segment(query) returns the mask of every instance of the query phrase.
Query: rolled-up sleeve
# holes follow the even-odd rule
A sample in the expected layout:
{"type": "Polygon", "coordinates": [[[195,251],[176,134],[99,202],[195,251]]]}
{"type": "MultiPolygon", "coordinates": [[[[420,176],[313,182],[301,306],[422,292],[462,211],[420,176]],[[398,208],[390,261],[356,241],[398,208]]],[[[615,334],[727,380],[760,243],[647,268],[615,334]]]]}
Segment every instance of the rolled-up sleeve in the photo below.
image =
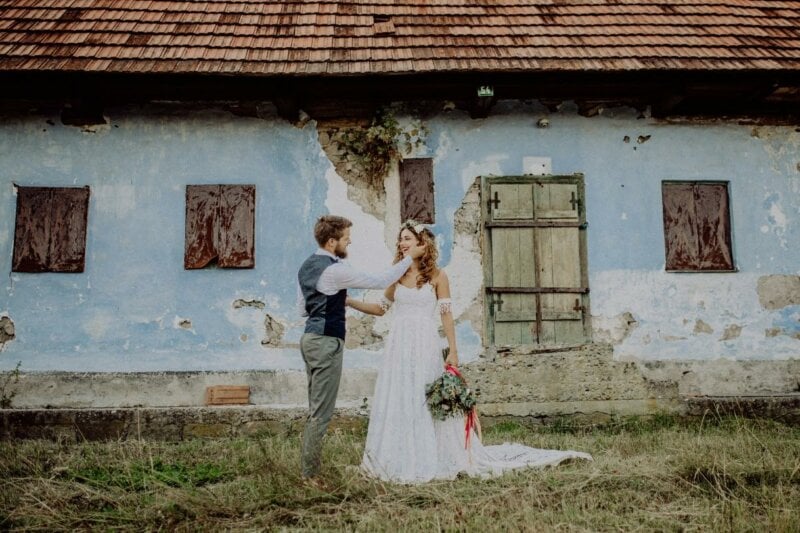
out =
{"type": "Polygon", "coordinates": [[[297,287],[296,308],[298,316],[303,317],[307,317],[308,315],[306,308],[306,302],[299,284],[298,283],[297,287]]]}

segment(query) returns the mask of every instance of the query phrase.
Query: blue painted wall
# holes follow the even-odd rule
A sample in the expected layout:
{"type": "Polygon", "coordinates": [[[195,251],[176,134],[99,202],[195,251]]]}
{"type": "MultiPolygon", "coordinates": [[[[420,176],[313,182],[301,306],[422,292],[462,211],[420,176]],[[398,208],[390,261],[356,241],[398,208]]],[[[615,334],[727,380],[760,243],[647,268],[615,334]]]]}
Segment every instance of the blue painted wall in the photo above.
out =
{"type": "MultiPolygon", "coordinates": [[[[12,368],[20,360],[24,370],[157,370],[301,368],[296,348],[263,348],[265,311],[287,325],[286,343],[297,342],[301,325],[294,313],[296,267],[314,247],[311,236],[314,218],[327,211],[329,162],[319,144],[313,122],[300,129],[280,119],[244,118],[222,111],[160,113],[146,109],[108,109],[110,124],[90,132],[61,125],[56,116],[4,119],[0,125],[0,272],[7,273],[0,311],[13,319],[17,334],[0,355],[0,369],[12,368]],[[10,272],[16,199],[13,186],[91,186],[86,271],[82,274],[26,274],[10,272]],[[185,185],[205,183],[256,183],[256,269],[183,271],[185,185]],[[265,310],[232,307],[236,299],[264,301],[265,310]],[[183,319],[191,321],[190,330],[178,325],[183,319]]],[[[441,262],[457,274],[459,265],[450,265],[454,215],[476,175],[520,175],[524,156],[550,157],[554,174],[585,173],[587,202],[589,262],[592,306],[596,324],[612,323],[623,312],[632,312],[639,326],[617,346],[617,355],[644,358],[798,356],[800,344],[790,333],[800,330],[798,305],[770,313],[760,308],[755,288],[760,275],[798,274],[800,231],[800,134],[792,127],[748,127],[729,122],[670,124],[645,117],[631,109],[613,109],[591,118],[581,117],[569,103],[553,114],[538,104],[500,103],[488,119],[472,120],[456,110],[427,120],[430,133],[419,155],[435,157],[437,223],[434,229],[442,241],[441,262]],[[665,274],[660,185],[663,179],[730,180],[735,259],[739,274],[665,274]],[[719,333],[731,323],[744,327],[740,338],[721,342],[719,333]],[[698,318],[711,325],[716,333],[703,337],[691,333],[698,318]],[[777,322],[785,333],[766,339],[763,329],[777,322]],[[546,129],[536,125],[543,116],[551,123],[546,129]]],[[[474,344],[478,332],[460,332],[474,344]]],[[[350,365],[375,365],[354,357],[350,365]]]]}
{"type": "Polygon", "coordinates": [[[16,339],[9,343],[1,360],[5,368],[20,359],[24,370],[57,369],[79,370],[216,369],[264,367],[265,350],[261,346],[264,314],[253,308],[233,309],[232,302],[237,299],[264,301],[268,313],[288,316],[295,295],[293,281],[297,266],[314,247],[311,238],[312,217],[325,211],[326,186],[322,177],[329,163],[319,149],[314,128],[296,129],[284,121],[236,117],[228,113],[213,111],[175,116],[109,110],[111,125],[92,133],[60,125],[56,116],[3,123],[0,127],[0,169],[4,183],[0,189],[0,270],[8,274],[0,308],[12,317],[16,327],[16,339]],[[12,184],[48,186],[90,185],[91,191],[85,272],[81,274],[38,274],[10,273],[16,200],[12,184]],[[218,269],[187,271],[183,269],[185,184],[254,183],[257,187],[256,214],[256,269],[218,269]],[[192,329],[178,327],[179,319],[191,320],[192,329]],[[49,117],[58,125],[46,124],[49,117]]]}

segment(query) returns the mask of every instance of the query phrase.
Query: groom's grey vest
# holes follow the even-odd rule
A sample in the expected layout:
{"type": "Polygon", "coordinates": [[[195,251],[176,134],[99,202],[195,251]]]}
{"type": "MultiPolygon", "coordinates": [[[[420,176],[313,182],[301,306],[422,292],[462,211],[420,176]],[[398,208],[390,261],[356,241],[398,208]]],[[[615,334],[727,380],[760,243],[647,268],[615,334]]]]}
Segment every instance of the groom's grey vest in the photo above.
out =
{"type": "Polygon", "coordinates": [[[345,339],[345,303],[347,291],[343,289],[334,294],[329,296],[319,292],[316,288],[317,283],[323,271],[337,261],[326,255],[312,254],[302,265],[298,274],[298,279],[305,302],[305,309],[309,316],[305,328],[305,333],[313,333],[345,339]]]}

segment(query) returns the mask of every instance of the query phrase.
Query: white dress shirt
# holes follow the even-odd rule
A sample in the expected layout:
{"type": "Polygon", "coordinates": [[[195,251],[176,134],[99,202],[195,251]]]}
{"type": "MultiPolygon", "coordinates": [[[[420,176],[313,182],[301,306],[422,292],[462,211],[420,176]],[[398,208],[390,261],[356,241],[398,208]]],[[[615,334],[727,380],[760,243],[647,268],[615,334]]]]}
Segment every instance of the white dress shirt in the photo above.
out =
{"type": "MultiPolygon", "coordinates": [[[[343,289],[383,289],[395,282],[406,272],[413,260],[409,255],[380,274],[369,273],[358,270],[348,263],[341,260],[331,253],[321,248],[314,252],[318,255],[326,255],[337,261],[323,271],[315,286],[318,291],[328,296],[333,295],[343,289]]],[[[304,297],[298,283],[297,290],[297,308],[300,316],[307,316],[304,297]]]]}

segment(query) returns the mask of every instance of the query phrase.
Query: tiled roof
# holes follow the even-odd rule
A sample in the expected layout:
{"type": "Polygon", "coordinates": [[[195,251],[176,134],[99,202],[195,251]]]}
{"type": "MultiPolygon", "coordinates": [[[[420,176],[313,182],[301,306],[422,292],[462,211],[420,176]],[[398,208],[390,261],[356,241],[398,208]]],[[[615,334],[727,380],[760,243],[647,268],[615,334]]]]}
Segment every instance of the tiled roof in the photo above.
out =
{"type": "Polygon", "coordinates": [[[0,0],[0,71],[97,71],[145,73],[186,72],[261,75],[339,75],[423,72],[489,71],[672,70],[800,70],[800,0],[316,0],[218,0],[196,1],[141,0],[0,0]]]}

